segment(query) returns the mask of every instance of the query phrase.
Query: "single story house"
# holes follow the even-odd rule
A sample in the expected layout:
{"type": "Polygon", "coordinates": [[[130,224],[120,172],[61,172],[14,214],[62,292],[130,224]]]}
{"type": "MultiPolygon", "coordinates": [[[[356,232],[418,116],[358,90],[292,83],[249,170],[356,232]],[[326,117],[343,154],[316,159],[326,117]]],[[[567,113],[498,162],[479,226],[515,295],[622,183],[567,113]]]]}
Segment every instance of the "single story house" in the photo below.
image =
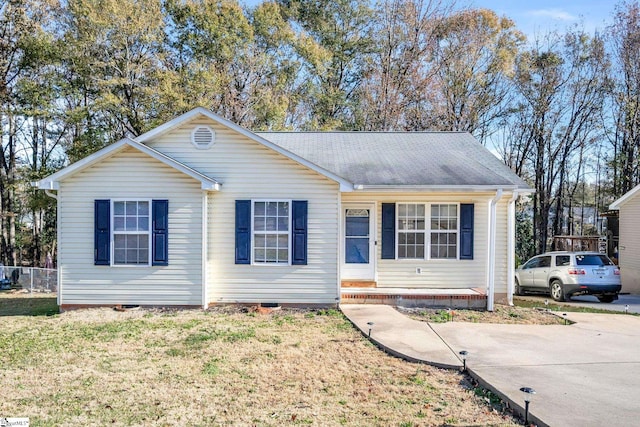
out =
{"type": "Polygon", "coordinates": [[[97,305],[208,306],[212,304],[251,303],[315,306],[338,305],[347,285],[351,293],[361,289],[415,292],[425,290],[480,292],[491,311],[495,302],[509,302],[513,291],[514,263],[515,200],[519,195],[531,192],[529,186],[467,132],[293,132],[253,133],[203,108],[196,108],[134,139],[122,139],[34,184],[57,199],[59,287],[58,301],[62,309],[97,305]]]}
{"type": "Polygon", "coordinates": [[[610,205],[610,210],[619,210],[619,232],[618,261],[620,269],[622,288],[622,292],[640,294],[640,230],[638,226],[640,223],[640,185],[638,185],[610,205]]]}

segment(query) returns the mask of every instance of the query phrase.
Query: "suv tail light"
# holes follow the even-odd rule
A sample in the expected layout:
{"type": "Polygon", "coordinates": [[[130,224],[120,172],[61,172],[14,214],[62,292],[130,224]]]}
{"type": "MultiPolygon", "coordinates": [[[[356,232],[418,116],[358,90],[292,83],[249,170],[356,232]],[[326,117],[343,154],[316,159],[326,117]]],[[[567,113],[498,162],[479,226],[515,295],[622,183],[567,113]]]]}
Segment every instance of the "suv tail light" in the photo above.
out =
{"type": "Polygon", "coordinates": [[[620,275],[620,271],[617,267],[615,270],[614,268],[614,275],[620,275]]]}
{"type": "Polygon", "coordinates": [[[569,268],[568,270],[568,274],[571,275],[585,275],[586,273],[587,272],[583,269],[579,268],[569,268]]]}

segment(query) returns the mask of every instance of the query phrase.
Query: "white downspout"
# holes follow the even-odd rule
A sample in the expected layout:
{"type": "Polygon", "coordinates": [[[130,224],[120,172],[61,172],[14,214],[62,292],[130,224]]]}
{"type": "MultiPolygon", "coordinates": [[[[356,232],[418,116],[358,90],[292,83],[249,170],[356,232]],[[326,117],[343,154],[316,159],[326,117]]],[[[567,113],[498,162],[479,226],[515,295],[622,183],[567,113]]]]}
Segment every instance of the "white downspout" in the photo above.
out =
{"type": "MultiPolygon", "coordinates": [[[[45,194],[50,197],[56,200],[56,225],[57,235],[56,237],[58,246],[59,248],[61,234],[60,219],[59,211],[58,206],[58,195],[52,193],[49,189],[45,189],[45,194]]],[[[59,308],[62,302],[61,299],[62,292],[61,271],[61,266],[58,261],[56,278],[57,284],[57,304],[59,308]]]]}
{"type": "Polygon", "coordinates": [[[496,242],[496,206],[498,201],[502,198],[503,191],[501,188],[496,191],[496,196],[489,201],[489,212],[488,235],[489,238],[487,264],[487,311],[494,311],[495,292],[495,264],[496,242]]]}
{"type": "Polygon", "coordinates": [[[508,238],[507,243],[507,293],[508,305],[513,306],[513,299],[515,276],[515,237],[516,232],[515,227],[515,203],[519,196],[519,192],[514,191],[511,198],[509,199],[508,210],[508,227],[507,234],[508,238]]]}
{"type": "Polygon", "coordinates": [[[202,308],[206,310],[209,304],[208,297],[208,288],[209,284],[208,279],[208,234],[209,230],[208,217],[208,212],[209,208],[208,203],[208,192],[203,191],[201,206],[202,206],[202,231],[201,229],[202,237],[201,260],[201,283],[202,289],[201,298],[202,308]]]}

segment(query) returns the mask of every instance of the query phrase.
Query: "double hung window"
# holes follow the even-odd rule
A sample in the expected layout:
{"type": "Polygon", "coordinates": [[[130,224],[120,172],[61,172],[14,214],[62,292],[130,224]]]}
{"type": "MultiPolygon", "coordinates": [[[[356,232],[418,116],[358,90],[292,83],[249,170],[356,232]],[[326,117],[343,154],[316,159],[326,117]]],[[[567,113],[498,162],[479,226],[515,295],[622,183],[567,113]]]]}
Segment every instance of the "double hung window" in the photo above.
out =
{"type": "Polygon", "coordinates": [[[149,265],[150,248],[150,205],[149,201],[113,201],[113,252],[114,256],[113,261],[113,265],[149,265]]]}
{"type": "Polygon", "coordinates": [[[458,206],[454,204],[431,204],[431,224],[430,247],[430,257],[433,259],[457,259],[458,225],[458,206]]]}
{"type": "Polygon", "coordinates": [[[289,264],[290,238],[290,205],[288,201],[253,201],[253,263],[272,264],[289,264]]]}

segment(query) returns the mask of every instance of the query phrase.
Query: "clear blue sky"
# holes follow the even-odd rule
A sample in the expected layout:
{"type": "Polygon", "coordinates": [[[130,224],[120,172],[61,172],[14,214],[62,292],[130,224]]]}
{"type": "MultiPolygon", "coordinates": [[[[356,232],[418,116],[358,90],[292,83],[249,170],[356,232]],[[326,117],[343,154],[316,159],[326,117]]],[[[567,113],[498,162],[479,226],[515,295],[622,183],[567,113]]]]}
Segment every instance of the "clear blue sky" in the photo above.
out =
{"type": "Polygon", "coordinates": [[[529,37],[541,35],[550,30],[562,30],[569,26],[576,24],[582,25],[585,30],[592,32],[597,29],[601,31],[611,22],[617,0],[502,0],[468,0],[468,4],[475,7],[481,7],[491,9],[500,15],[505,15],[515,21],[517,27],[529,37]]]}
{"type": "MultiPolygon", "coordinates": [[[[606,25],[611,22],[615,4],[621,0],[458,0],[459,6],[469,6],[492,9],[500,15],[504,15],[515,21],[517,27],[530,38],[537,35],[541,35],[551,30],[563,31],[566,27],[576,24],[582,24],[587,32],[592,32],[596,29],[603,30],[606,25]]],[[[251,6],[261,3],[261,0],[240,0],[240,2],[251,6]]]]}

